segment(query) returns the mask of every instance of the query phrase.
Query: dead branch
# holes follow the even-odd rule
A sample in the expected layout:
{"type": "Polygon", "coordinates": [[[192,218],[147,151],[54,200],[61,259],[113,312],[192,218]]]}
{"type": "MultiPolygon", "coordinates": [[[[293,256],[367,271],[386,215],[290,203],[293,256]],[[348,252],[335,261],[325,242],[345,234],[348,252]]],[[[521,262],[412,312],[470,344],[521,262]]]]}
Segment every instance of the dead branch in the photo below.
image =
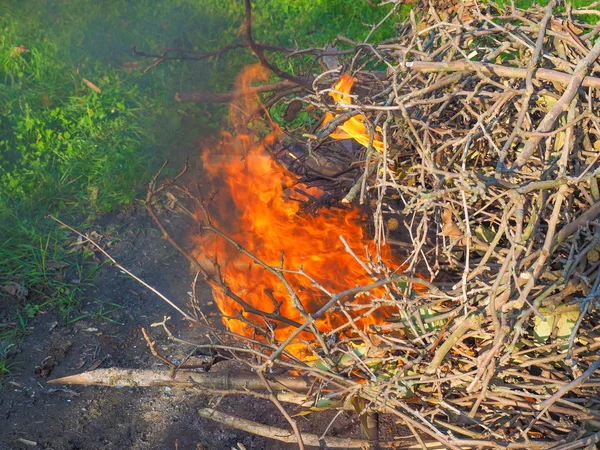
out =
{"type": "MultiPolygon", "coordinates": [[[[294,433],[278,428],[261,424],[248,420],[226,414],[211,408],[204,408],[198,410],[199,415],[204,418],[210,419],[218,422],[230,427],[257,435],[287,443],[298,443],[298,438],[294,433]]],[[[331,437],[327,436],[320,439],[317,435],[306,433],[302,433],[302,438],[308,446],[320,447],[324,445],[329,448],[363,448],[370,444],[368,441],[359,439],[331,437]]]]}
{"type": "MultiPolygon", "coordinates": [[[[248,373],[213,372],[205,373],[180,370],[173,377],[171,373],[148,370],[110,368],[106,369],[99,369],[48,381],[52,384],[63,384],[109,386],[154,387],[167,386],[175,388],[183,388],[204,387],[219,390],[235,390],[239,389],[264,390],[266,385],[256,374],[248,373]]],[[[269,387],[274,391],[282,391],[307,392],[310,387],[310,381],[299,377],[285,377],[277,376],[266,379],[269,387]]]]}
{"type": "MultiPolygon", "coordinates": [[[[416,448],[583,448],[599,441],[600,414],[596,409],[599,333],[600,251],[597,217],[600,211],[600,113],[600,45],[597,28],[576,20],[584,12],[568,7],[566,14],[554,12],[555,4],[521,10],[512,5],[504,9],[494,4],[451,5],[438,12],[433,4],[426,15],[414,9],[405,21],[392,24],[398,35],[383,42],[367,42],[385,21],[393,21],[398,1],[362,43],[339,37],[344,50],[308,49],[272,50],[306,63],[303,75],[284,72],[264,56],[270,49],[253,41],[251,2],[246,0],[245,43],[239,46],[252,49],[262,65],[283,81],[212,96],[191,94],[186,98],[213,101],[245,100],[235,103],[232,124],[255,119],[253,98],[262,92],[274,92],[261,112],[280,101],[294,103],[294,112],[303,111],[309,119],[284,131],[263,120],[256,134],[240,125],[220,149],[230,159],[212,166],[201,190],[221,187],[225,178],[239,212],[234,218],[218,209],[219,196],[192,195],[182,178],[157,185],[158,173],[150,185],[145,206],[165,236],[211,284],[230,331],[210,330],[211,343],[200,346],[226,353],[269,382],[260,388],[246,380],[237,388],[229,381],[206,381],[218,395],[252,395],[274,403],[295,432],[245,422],[248,430],[307,445],[320,444],[315,436],[303,434],[283,403],[290,401],[309,407],[347,408],[354,399],[364,420],[368,414],[388,414],[409,427],[416,448]],[[277,258],[262,248],[272,235],[247,236],[260,221],[242,223],[254,197],[272,209],[279,200],[302,206],[288,209],[290,241],[312,214],[326,216],[345,199],[345,219],[358,212],[357,200],[370,218],[367,231],[353,227],[354,234],[373,240],[343,247],[365,277],[349,276],[334,257],[325,269],[309,270],[309,254],[289,262],[291,246],[277,258]],[[201,242],[192,254],[171,236],[153,209],[167,191],[186,208],[201,242]],[[271,198],[256,178],[235,184],[265,155],[280,163],[272,173],[259,164],[260,177],[282,176],[280,198],[271,198]],[[297,373],[302,386],[287,400],[270,373],[297,373]],[[319,59],[329,52],[335,58],[316,75],[319,59]],[[390,250],[389,242],[403,242],[401,256],[390,250]],[[257,282],[258,273],[268,275],[267,284],[257,282]],[[246,188],[244,201],[232,194],[246,188]]],[[[186,387],[199,386],[197,382],[179,372],[172,379],[186,387]]],[[[207,409],[204,413],[226,424],[238,419],[207,409]]],[[[377,421],[363,421],[374,437],[377,421]]],[[[349,235],[341,222],[335,237],[349,235]]],[[[169,334],[177,344],[197,346],[169,334]]],[[[154,58],[185,56],[174,51],[154,58]]]]}
{"type": "Polygon", "coordinates": [[[264,53],[263,48],[255,43],[252,34],[252,9],[250,0],[244,0],[245,12],[245,37],[246,41],[258,58],[261,64],[282,79],[287,80],[305,88],[310,88],[312,84],[312,79],[304,79],[288,73],[282,70],[269,62],[264,53]]]}
{"type": "MultiPolygon", "coordinates": [[[[412,71],[426,73],[468,72],[478,71],[485,75],[511,78],[518,79],[526,79],[528,75],[528,69],[474,61],[431,62],[429,61],[412,61],[405,63],[405,67],[412,71]]],[[[573,75],[555,70],[543,68],[537,68],[533,74],[533,78],[537,80],[549,81],[567,85],[571,82],[573,75]]],[[[600,78],[588,76],[584,76],[581,82],[583,87],[600,88],[600,78]]]]}

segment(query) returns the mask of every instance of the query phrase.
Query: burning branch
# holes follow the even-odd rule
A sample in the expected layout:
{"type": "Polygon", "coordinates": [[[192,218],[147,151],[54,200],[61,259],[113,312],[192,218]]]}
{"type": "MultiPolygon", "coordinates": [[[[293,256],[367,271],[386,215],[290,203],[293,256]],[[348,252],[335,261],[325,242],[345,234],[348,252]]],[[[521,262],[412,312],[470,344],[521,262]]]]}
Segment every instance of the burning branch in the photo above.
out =
{"type": "Polygon", "coordinates": [[[176,101],[181,102],[192,102],[215,103],[227,103],[244,96],[254,97],[262,93],[278,91],[288,92],[286,90],[297,85],[291,81],[285,80],[280,82],[263,84],[257,86],[250,89],[237,90],[225,93],[217,93],[217,94],[197,92],[178,92],[175,96],[176,101]]]}

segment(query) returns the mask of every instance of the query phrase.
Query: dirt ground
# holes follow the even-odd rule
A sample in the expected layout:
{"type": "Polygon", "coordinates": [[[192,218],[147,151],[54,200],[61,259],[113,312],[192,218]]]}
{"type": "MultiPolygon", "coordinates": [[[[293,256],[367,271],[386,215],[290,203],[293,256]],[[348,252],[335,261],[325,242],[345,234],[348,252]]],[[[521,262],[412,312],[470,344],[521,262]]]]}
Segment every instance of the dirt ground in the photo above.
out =
{"type": "MultiPolygon", "coordinates": [[[[106,264],[95,276],[82,312],[94,313],[100,305],[93,298],[118,304],[121,308],[109,316],[117,323],[99,318],[81,320],[66,326],[56,311],[40,314],[30,323],[29,334],[21,344],[15,365],[0,387],[0,450],[37,448],[58,450],[95,449],[219,449],[229,450],[240,442],[248,449],[274,449],[297,448],[236,431],[199,417],[196,409],[209,405],[212,398],[181,390],[146,388],[117,388],[51,385],[47,380],[98,368],[164,368],[148,349],[141,332],[141,327],[146,327],[158,344],[157,349],[172,360],[182,360],[186,350],[169,342],[163,330],[149,326],[171,315],[171,329],[175,334],[202,343],[202,337],[196,329],[189,328],[166,303],[115,267],[106,264]]],[[[98,235],[115,241],[109,248],[115,259],[182,307],[188,302],[192,277],[187,262],[161,238],[160,234],[144,211],[104,218],[97,226],[98,235]]],[[[270,425],[288,428],[287,423],[271,403],[249,398],[226,398],[218,407],[222,411],[270,425]]],[[[332,435],[359,437],[360,431],[354,414],[344,412],[330,431],[332,435]]],[[[331,413],[297,418],[302,429],[318,432],[328,424],[331,413]]],[[[197,290],[202,307],[213,308],[210,287],[201,284],[197,290]]],[[[213,370],[226,370],[228,361],[214,366],[213,370]]],[[[8,308],[0,302],[0,309],[8,308]]]]}

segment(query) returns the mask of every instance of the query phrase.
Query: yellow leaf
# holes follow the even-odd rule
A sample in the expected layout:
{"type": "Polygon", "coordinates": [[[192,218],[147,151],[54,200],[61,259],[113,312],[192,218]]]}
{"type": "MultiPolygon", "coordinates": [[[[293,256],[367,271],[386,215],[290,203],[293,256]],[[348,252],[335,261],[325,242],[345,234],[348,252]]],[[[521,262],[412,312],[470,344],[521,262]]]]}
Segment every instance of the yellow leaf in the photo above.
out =
{"type": "Polygon", "coordinates": [[[544,317],[544,319],[536,315],[534,319],[534,341],[539,344],[545,343],[550,336],[553,328],[554,322],[554,316],[552,315],[544,317]]]}
{"type": "Polygon", "coordinates": [[[552,107],[556,104],[558,100],[553,96],[549,95],[542,95],[537,99],[536,103],[540,108],[544,110],[544,112],[549,112],[552,107]]]}
{"type": "Polygon", "coordinates": [[[558,340],[568,340],[570,336],[579,317],[580,311],[576,310],[572,310],[564,313],[558,316],[557,323],[556,322],[557,330],[556,335],[558,340]]]}
{"type": "Polygon", "coordinates": [[[293,415],[292,417],[297,417],[306,416],[311,414],[315,411],[309,410],[305,410],[293,415]]]}
{"type": "Polygon", "coordinates": [[[481,225],[478,225],[475,230],[475,233],[478,238],[484,242],[488,243],[492,242],[496,235],[496,233],[490,228],[486,228],[481,225]]]}

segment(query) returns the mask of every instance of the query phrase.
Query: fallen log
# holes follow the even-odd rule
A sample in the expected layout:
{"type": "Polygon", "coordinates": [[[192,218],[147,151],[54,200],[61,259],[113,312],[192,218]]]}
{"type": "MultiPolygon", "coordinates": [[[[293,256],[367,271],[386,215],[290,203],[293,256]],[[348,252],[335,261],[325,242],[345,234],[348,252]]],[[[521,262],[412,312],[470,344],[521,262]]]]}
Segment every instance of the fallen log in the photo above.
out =
{"type": "MultiPolygon", "coordinates": [[[[200,416],[223,424],[230,427],[253,434],[287,443],[298,443],[298,439],[294,432],[279,428],[260,424],[256,422],[233,416],[221,412],[211,408],[203,408],[198,411],[200,416]]],[[[343,438],[326,436],[321,438],[315,434],[306,433],[302,433],[302,439],[305,445],[323,448],[361,448],[369,446],[369,441],[361,439],[343,438]]]]}
{"type": "MultiPolygon", "coordinates": [[[[184,388],[201,387],[218,390],[246,389],[251,390],[266,390],[265,384],[254,374],[247,372],[245,373],[215,372],[205,373],[179,370],[173,376],[168,372],[161,372],[157,371],[113,368],[99,369],[48,381],[52,384],[69,384],[82,385],[142,387],[163,387],[184,388]]],[[[301,377],[275,376],[267,380],[274,391],[288,391],[307,392],[310,387],[309,381],[301,377]]]]}

